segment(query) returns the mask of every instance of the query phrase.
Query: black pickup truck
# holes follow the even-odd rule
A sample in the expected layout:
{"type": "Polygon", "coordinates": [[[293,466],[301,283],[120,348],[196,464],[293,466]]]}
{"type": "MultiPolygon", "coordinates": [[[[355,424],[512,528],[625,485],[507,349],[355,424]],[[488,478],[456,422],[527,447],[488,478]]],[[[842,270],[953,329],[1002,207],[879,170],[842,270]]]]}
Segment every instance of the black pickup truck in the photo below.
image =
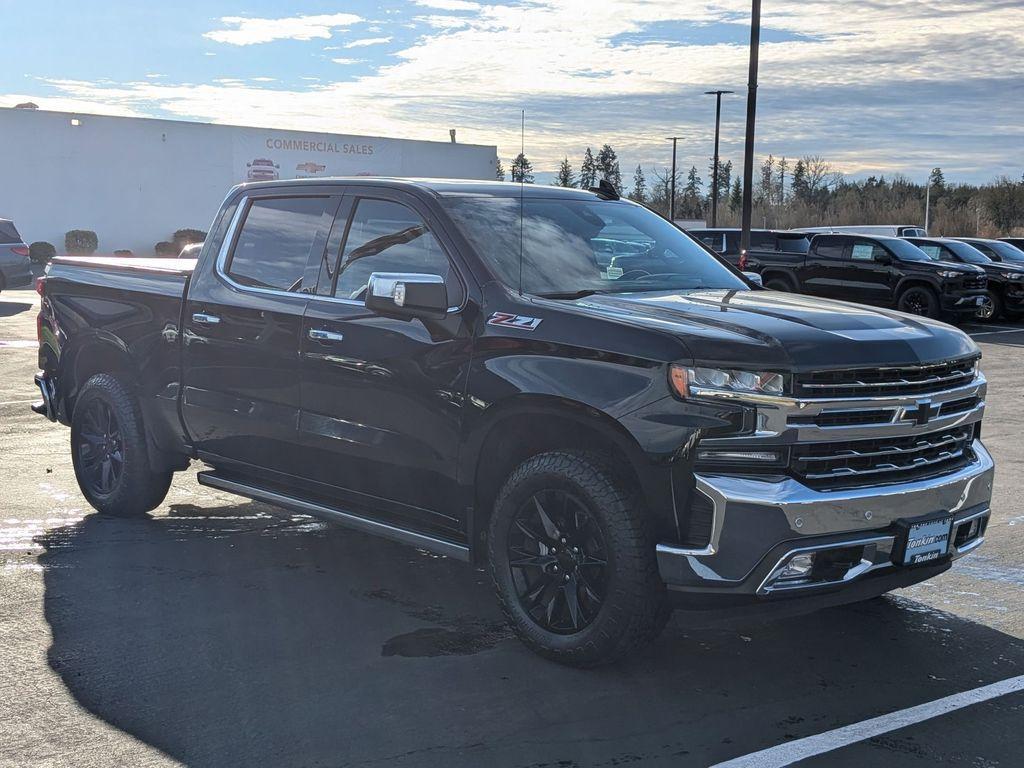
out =
{"type": "Polygon", "coordinates": [[[550,658],[584,667],[617,659],[658,634],[672,608],[791,611],[864,599],[934,576],[982,542],[989,514],[993,463],[979,439],[986,392],[977,347],[963,332],[932,320],[759,289],[667,221],[605,188],[597,192],[489,182],[410,181],[360,178],[259,183],[237,187],[228,196],[196,261],[56,258],[41,284],[39,412],[70,427],[72,459],[83,495],[102,514],[143,515],[161,504],[174,472],[203,461],[202,484],[323,518],[488,568],[507,618],[527,646],[550,658]]]}
{"type": "Polygon", "coordinates": [[[812,236],[807,254],[751,251],[744,268],[760,274],[766,288],[895,308],[901,311],[931,318],[948,317],[956,319],[973,317],[987,301],[987,280],[984,270],[974,265],[933,259],[910,242],[895,237],[848,234],[820,234],[812,236]]]}
{"type": "Polygon", "coordinates": [[[1024,264],[1011,262],[1001,263],[993,260],[974,245],[960,240],[949,238],[926,238],[911,237],[905,238],[935,260],[972,264],[981,268],[986,272],[988,301],[977,310],[977,317],[982,320],[990,320],[1004,317],[1009,320],[1018,320],[1024,313],[1024,264]]]}

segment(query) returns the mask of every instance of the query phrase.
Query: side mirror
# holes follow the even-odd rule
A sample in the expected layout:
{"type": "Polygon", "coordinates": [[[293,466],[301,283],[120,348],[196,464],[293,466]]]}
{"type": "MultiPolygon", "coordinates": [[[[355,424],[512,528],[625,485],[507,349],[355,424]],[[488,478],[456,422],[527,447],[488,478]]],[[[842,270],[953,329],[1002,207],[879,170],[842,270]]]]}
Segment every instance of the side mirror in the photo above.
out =
{"type": "Polygon", "coordinates": [[[448,311],[448,298],[444,278],[438,275],[410,273],[393,273],[375,272],[370,275],[365,298],[365,307],[381,315],[400,318],[443,318],[448,311]]]}
{"type": "Polygon", "coordinates": [[[763,287],[763,281],[760,273],[745,271],[741,274],[750,282],[754,284],[759,287],[763,287]]]}

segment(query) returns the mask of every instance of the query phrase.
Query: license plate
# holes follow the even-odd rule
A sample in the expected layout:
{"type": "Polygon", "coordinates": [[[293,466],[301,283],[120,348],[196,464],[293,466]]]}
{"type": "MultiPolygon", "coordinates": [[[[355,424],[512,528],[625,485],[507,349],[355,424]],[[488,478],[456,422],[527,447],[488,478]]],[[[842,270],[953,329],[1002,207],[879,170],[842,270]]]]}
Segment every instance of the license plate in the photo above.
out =
{"type": "Polygon", "coordinates": [[[899,521],[897,526],[903,530],[899,550],[896,554],[900,556],[898,562],[904,565],[918,565],[942,559],[948,554],[953,517],[951,514],[923,519],[899,521]]]}

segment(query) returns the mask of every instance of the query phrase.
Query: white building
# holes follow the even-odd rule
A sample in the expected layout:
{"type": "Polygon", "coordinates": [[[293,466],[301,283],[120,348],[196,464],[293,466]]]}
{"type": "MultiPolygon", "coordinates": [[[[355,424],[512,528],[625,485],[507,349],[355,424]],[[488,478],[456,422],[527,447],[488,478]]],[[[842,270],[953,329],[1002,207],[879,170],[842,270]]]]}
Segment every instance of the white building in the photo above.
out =
{"type": "Polygon", "coordinates": [[[0,158],[0,218],[14,219],[25,241],[48,241],[62,253],[66,230],[87,229],[98,234],[99,253],[127,247],[139,255],[151,255],[157,241],[170,240],[174,230],[185,228],[206,230],[229,188],[242,181],[326,176],[371,175],[494,179],[497,147],[255,128],[180,121],[105,116],[0,107],[0,134],[4,148],[0,158]]]}

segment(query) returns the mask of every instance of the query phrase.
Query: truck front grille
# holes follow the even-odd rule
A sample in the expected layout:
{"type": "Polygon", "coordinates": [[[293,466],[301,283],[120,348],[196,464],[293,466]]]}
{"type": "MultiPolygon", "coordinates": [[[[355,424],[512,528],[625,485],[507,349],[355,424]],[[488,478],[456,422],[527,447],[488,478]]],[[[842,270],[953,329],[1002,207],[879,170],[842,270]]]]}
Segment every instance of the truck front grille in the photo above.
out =
{"type": "Polygon", "coordinates": [[[855,398],[877,396],[896,396],[929,393],[950,389],[970,383],[975,378],[976,359],[970,358],[925,365],[820,371],[798,374],[795,378],[795,396],[819,398],[855,398]]]}
{"type": "Polygon", "coordinates": [[[969,275],[963,278],[963,287],[966,289],[978,289],[985,288],[988,282],[987,275],[969,275]]]}
{"type": "Polygon", "coordinates": [[[966,465],[975,458],[971,448],[974,431],[973,426],[963,426],[929,433],[890,438],[821,443],[795,444],[792,449],[791,470],[804,484],[817,489],[837,489],[905,482],[950,473],[966,465]]]}

